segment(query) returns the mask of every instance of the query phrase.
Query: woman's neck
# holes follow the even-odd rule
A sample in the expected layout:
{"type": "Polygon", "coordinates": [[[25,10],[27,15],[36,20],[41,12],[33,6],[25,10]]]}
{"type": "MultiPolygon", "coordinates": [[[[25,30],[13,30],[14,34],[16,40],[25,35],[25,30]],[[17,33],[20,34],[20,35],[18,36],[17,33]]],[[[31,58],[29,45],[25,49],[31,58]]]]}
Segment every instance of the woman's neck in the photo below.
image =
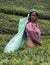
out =
{"type": "Polygon", "coordinates": [[[38,23],[35,21],[30,21],[33,23],[38,23]]]}

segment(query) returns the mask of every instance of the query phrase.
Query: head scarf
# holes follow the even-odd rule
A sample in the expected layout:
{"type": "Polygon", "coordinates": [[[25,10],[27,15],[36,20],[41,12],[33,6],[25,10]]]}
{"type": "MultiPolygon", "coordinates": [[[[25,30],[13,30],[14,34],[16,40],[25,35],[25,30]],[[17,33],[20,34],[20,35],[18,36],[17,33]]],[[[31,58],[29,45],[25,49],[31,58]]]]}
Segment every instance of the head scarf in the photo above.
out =
{"type": "Polygon", "coordinates": [[[28,20],[30,20],[30,17],[33,12],[36,12],[36,14],[39,18],[40,14],[40,12],[38,10],[34,9],[30,10],[30,12],[28,14],[28,20]]]}

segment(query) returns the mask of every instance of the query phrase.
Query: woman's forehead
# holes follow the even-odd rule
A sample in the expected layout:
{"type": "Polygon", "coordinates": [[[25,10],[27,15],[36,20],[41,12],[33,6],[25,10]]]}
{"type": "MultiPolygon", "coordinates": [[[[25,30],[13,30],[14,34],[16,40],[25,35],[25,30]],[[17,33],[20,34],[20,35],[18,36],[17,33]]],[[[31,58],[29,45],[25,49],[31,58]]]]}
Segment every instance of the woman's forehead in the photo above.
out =
{"type": "Polygon", "coordinates": [[[32,12],[31,15],[36,15],[36,12],[32,12]]]}

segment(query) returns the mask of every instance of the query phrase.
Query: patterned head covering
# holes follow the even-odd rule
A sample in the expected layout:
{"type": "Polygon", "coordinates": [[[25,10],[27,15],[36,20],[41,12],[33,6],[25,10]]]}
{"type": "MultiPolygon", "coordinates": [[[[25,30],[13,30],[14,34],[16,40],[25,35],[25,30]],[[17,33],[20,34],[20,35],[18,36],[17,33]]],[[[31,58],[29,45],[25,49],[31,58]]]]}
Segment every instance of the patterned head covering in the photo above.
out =
{"type": "Polygon", "coordinates": [[[36,12],[36,14],[39,18],[40,12],[38,11],[39,10],[34,9],[30,10],[30,12],[28,13],[28,17],[33,13],[31,12],[36,12]]]}

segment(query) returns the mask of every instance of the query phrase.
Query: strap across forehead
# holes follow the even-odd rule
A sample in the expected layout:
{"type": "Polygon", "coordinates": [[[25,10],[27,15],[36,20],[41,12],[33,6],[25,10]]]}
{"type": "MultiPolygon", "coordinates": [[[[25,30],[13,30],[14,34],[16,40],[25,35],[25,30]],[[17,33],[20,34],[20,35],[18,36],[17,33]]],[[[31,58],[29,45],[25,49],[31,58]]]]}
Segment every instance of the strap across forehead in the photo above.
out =
{"type": "Polygon", "coordinates": [[[33,9],[32,10],[31,9],[29,13],[34,12],[38,13],[39,14],[41,12],[37,11],[39,10],[33,9]]]}

